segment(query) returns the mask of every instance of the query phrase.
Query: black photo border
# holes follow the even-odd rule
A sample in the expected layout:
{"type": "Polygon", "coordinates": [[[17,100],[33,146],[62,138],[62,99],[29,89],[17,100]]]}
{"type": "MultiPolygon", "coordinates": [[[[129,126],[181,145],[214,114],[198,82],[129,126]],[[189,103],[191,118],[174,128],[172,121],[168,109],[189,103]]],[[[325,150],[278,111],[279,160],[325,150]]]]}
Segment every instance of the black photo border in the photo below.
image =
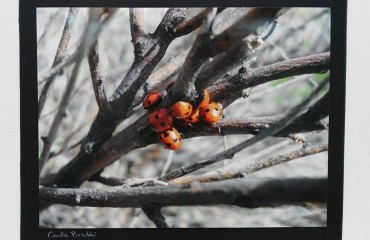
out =
{"type": "MultiPolygon", "coordinates": [[[[324,239],[337,240],[341,239],[342,233],[343,199],[343,176],[345,105],[346,48],[347,0],[282,0],[278,1],[270,0],[209,0],[205,1],[189,0],[185,1],[173,0],[55,0],[19,0],[20,61],[20,116],[21,144],[20,148],[21,160],[21,217],[20,234],[22,240],[31,239],[48,239],[48,233],[54,229],[39,229],[38,192],[38,141],[36,141],[38,135],[37,98],[37,60],[36,37],[36,8],[41,7],[190,7],[236,7],[240,6],[263,7],[331,7],[331,64],[330,109],[329,159],[328,176],[328,207],[327,212],[328,216],[327,227],[251,228],[184,229],[172,229],[166,230],[156,229],[55,229],[55,233],[74,231],[80,233],[84,233],[88,230],[96,235],[92,239],[181,239],[196,239],[205,238],[220,239],[235,238],[288,240],[293,239],[303,240],[308,239],[324,239]]],[[[70,237],[74,239],[83,239],[70,237]]]]}

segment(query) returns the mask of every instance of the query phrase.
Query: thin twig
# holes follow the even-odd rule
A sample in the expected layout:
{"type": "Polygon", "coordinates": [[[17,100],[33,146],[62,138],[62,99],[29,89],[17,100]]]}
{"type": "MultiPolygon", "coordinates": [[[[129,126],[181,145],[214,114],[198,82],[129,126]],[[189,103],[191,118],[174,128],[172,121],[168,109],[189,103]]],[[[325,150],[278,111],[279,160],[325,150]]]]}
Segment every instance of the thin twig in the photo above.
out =
{"type": "MultiPolygon", "coordinates": [[[[180,24],[174,30],[175,35],[178,37],[185,35],[192,32],[201,26],[201,25],[204,20],[204,18],[207,14],[207,9],[205,9],[201,11],[201,12],[194,16],[192,18],[185,21],[180,24]]],[[[223,8],[218,8],[217,10],[217,14],[223,11],[225,9],[223,8]]]]}
{"type": "Polygon", "coordinates": [[[173,180],[169,182],[170,185],[187,184],[194,182],[201,182],[220,181],[228,179],[237,178],[241,177],[244,174],[249,174],[287,162],[293,160],[320,153],[323,152],[328,151],[328,144],[323,144],[325,145],[321,145],[305,148],[301,148],[298,150],[294,151],[284,154],[272,157],[268,159],[263,161],[259,161],[255,163],[248,165],[246,163],[242,164],[231,164],[227,166],[221,171],[214,171],[199,175],[191,176],[186,176],[173,180]]]}
{"type": "Polygon", "coordinates": [[[55,152],[51,151],[49,157],[49,159],[59,155],[67,151],[69,151],[74,148],[78,146],[83,142],[84,138],[83,138],[77,142],[76,143],[71,145],[71,146],[60,149],[58,152],[55,152]]]}
{"type": "Polygon", "coordinates": [[[76,81],[77,81],[77,78],[81,62],[80,58],[76,63],[75,67],[74,68],[70,79],[66,87],[66,89],[60,102],[58,111],[54,119],[50,129],[47,136],[42,138],[44,143],[43,149],[40,157],[39,164],[39,173],[40,173],[44,165],[49,158],[52,145],[54,141],[61,122],[65,115],[65,111],[67,107],[68,102],[76,81]]]}
{"type": "Polygon", "coordinates": [[[169,151],[165,164],[162,171],[161,176],[164,176],[169,168],[172,162],[172,158],[173,158],[174,151],[169,151]]]}
{"type": "MultiPolygon", "coordinates": [[[[79,8],[70,8],[68,14],[64,28],[62,34],[52,66],[52,69],[62,61],[65,57],[67,48],[69,43],[70,37],[78,12],[79,8]]],[[[40,118],[42,110],[43,110],[45,103],[49,93],[49,91],[53,84],[55,75],[52,76],[48,78],[47,78],[46,82],[42,90],[39,98],[38,107],[38,118],[40,118]]]]}
{"type": "Polygon", "coordinates": [[[130,26],[131,32],[132,41],[135,47],[139,44],[139,38],[143,36],[145,33],[144,20],[144,16],[143,9],[141,8],[130,8],[129,11],[130,26]]]}
{"type": "Polygon", "coordinates": [[[277,133],[286,127],[298,117],[300,112],[309,104],[312,99],[316,97],[319,93],[326,85],[329,81],[329,78],[328,78],[316,89],[304,100],[300,104],[295,107],[282,119],[275,125],[265,129],[261,131],[258,135],[239,144],[233,147],[228,150],[212,156],[205,160],[191,165],[187,167],[183,167],[172,172],[163,177],[159,178],[159,180],[164,181],[169,181],[173,179],[177,178],[195,171],[199,169],[215,163],[220,161],[226,158],[231,158],[238,152],[264,139],[277,133]]]}

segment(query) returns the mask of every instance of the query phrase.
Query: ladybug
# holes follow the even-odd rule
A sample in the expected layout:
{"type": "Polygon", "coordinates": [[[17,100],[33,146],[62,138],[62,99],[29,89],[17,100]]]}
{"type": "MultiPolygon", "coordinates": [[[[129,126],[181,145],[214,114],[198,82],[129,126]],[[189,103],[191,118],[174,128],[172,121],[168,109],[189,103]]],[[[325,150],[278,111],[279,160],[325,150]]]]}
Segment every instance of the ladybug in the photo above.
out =
{"type": "Polygon", "coordinates": [[[200,109],[202,118],[207,122],[212,124],[213,123],[217,123],[221,117],[222,115],[222,111],[219,105],[215,102],[211,102],[205,107],[200,109]]]}
{"type": "Polygon", "coordinates": [[[196,107],[199,108],[204,108],[209,104],[210,100],[210,95],[208,91],[206,90],[204,90],[202,94],[198,96],[197,102],[199,102],[198,106],[196,107]]]}
{"type": "Polygon", "coordinates": [[[159,140],[164,147],[165,149],[176,150],[180,148],[181,142],[181,137],[179,133],[176,129],[171,127],[167,130],[159,133],[159,140]]]}
{"type": "Polygon", "coordinates": [[[196,109],[192,112],[190,116],[189,116],[184,119],[186,122],[193,123],[198,122],[200,119],[200,111],[198,107],[197,109],[196,109]]]}
{"type": "Polygon", "coordinates": [[[143,101],[143,108],[146,109],[150,108],[160,103],[164,96],[162,93],[155,91],[151,91],[153,92],[149,92],[145,97],[143,101]]]}
{"type": "Polygon", "coordinates": [[[162,108],[161,109],[157,109],[149,115],[149,123],[153,129],[157,131],[157,132],[161,132],[166,130],[170,128],[173,122],[173,117],[170,113],[168,109],[162,108]]]}
{"type": "Polygon", "coordinates": [[[189,116],[190,116],[193,111],[193,107],[189,102],[179,101],[178,101],[171,106],[170,111],[173,117],[180,119],[183,119],[189,116]]]}

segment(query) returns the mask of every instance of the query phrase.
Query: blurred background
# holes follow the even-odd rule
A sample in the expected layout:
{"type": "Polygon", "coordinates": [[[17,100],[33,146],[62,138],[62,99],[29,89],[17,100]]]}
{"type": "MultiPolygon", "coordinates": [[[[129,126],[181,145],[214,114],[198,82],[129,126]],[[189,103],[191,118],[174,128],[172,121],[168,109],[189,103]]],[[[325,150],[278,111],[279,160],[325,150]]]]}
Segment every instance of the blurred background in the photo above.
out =
{"type": "MultiPolygon", "coordinates": [[[[306,204],[301,206],[284,206],[272,208],[263,208],[249,209],[231,206],[165,207],[162,210],[168,224],[174,227],[303,227],[326,226],[326,205],[306,204]]],[[[272,34],[256,52],[253,67],[265,65],[297,57],[330,51],[330,9],[318,8],[292,8],[280,18],[272,34]]],[[[88,63],[85,59],[81,66],[75,90],[69,103],[65,117],[52,148],[54,155],[46,164],[41,176],[56,172],[78,153],[80,147],[68,148],[79,142],[87,133],[97,113],[98,109],[92,88],[88,63]]],[[[249,98],[240,98],[223,111],[226,118],[239,118],[284,115],[305,97],[326,77],[327,73],[305,75],[264,84],[250,90],[249,98]]],[[[39,223],[41,227],[66,228],[154,227],[153,223],[138,210],[127,208],[88,208],[53,205],[41,213],[39,223]]],[[[104,29],[99,38],[99,49],[102,73],[106,78],[105,85],[107,96],[111,95],[133,62],[134,55],[131,40],[128,9],[124,8],[118,10],[114,17],[104,29]]],[[[102,175],[121,178],[140,178],[157,177],[161,175],[169,152],[158,143],[132,151],[105,169],[102,175]]],[[[39,76],[50,70],[69,9],[65,8],[38,8],[37,13],[37,38],[38,70],[39,76]]],[[[191,164],[223,150],[226,139],[227,147],[231,147],[251,137],[250,135],[233,135],[225,137],[201,137],[183,140],[181,150],[174,152],[168,172],[177,168],[191,164]]],[[[326,177],[328,169],[327,152],[299,159],[245,176],[249,178],[282,177],[326,177]]],[[[289,139],[279,138],[268,138],[237,154],[232,161],[240,161],[252,163],[277,155],[299,149],[303,146],[289,139]]],[[[72,67],[67,67],[62,74],[57,76],[39,122],[39,136],[47,135],[66,84],[71,74],[72,67]]],[[[164,57],[153,72],[190,47],[196,35],[196,31],[172,42],[164,57]]],[[[88,10],[80,8],[67,52],[72,54],[79,42],[88,18],[88,10]]],[[[144,19],[147,32],[153,32],[167,10],[163,8],[144,9],[144,19]]],[[[307,141],[314,145],[328,143],[328,131],[303,134],[307,141]]],[[[117,131],[129,125],[145,112],[139,107],[131,117],[122,122],[117,131]]],[[[238,14],[239,8],[229,8],[219,15],[214,24],[222,24],[229,14],[238,14]]],[[[100,188],[105,186],[95,182],[85,182],[82,187],[100,188]]],[[[223,162],[195,172],[196,174],[220,168],[223,162]]],[[[39,137],[39,153],[42,151],[43,143],[39,137]]],[[[198,12],[203,9],[193,9],[188,17],[198,12]]],[[[39,83],[39,93],[44,85],[39,83]]]]}

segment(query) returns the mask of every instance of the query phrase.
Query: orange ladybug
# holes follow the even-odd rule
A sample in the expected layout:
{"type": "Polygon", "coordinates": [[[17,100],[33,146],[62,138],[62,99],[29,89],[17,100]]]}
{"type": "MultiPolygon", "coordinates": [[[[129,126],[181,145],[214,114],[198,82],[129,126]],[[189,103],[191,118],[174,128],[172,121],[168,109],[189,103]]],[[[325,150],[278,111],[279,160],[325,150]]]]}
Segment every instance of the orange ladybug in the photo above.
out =
{"type": "Polygon", "coordinates": [[[181,142],[181,137],[179,133],[176,129],[171,127],[167,130],[159,133],[159,140],[164,147],[164,148],[172,150],[177,150],[180,148],[181,142]]]}
{"type": "Polygon", "coordinates": [[[196,109],[192,112],[190,116],[189,116],[184,119],[186,122],[193,123],[198,122],[200,119],[200,111],[198,107],[197,109],[196,109]]]}
{"type": "Polygon", "coordinates": [[[200,109],[202,118],[207,122],[212,124],[213,123],[217,123],[220,119],[222,115],[222,111],[219,105],[215,102],[211,102],[205,107],[200,109]]]}
{"type": "Polygon", "coordinates": [[[197,109],[198,108],[203,108],[207,106],[209,104],[210,100],[210,95],[208,91],[206,90],[204,90],[202,94],[198,97],[201,99],[202,99],[198,105],[197,109]]]}
{"type": "Polygon", "coordinates": [[[180,119],[183,119],[189,116],[190,116],[193,111],[193,106],[188,102],[182,101],[178,101],[171,106],[170,111],[173,117],[180,119]]]}
{"type": "Polygon", "coordinates": [[[157,109],[149,115],[149,123],[153,129],[157,131],[157,132],[161,132],[166,130],[170,128],[173,122],[173,117],[170,113],[168,109],[162,108],[161,109],[157,109]]]}
{"type": "Polygon", "coordinates": [[[160,103],[164,96],[162,93],[155,91],[151,91],[153,92],[149,92],[145,97],[143,101],[143,108],[146,109],[150,108],[160,103]]]}

